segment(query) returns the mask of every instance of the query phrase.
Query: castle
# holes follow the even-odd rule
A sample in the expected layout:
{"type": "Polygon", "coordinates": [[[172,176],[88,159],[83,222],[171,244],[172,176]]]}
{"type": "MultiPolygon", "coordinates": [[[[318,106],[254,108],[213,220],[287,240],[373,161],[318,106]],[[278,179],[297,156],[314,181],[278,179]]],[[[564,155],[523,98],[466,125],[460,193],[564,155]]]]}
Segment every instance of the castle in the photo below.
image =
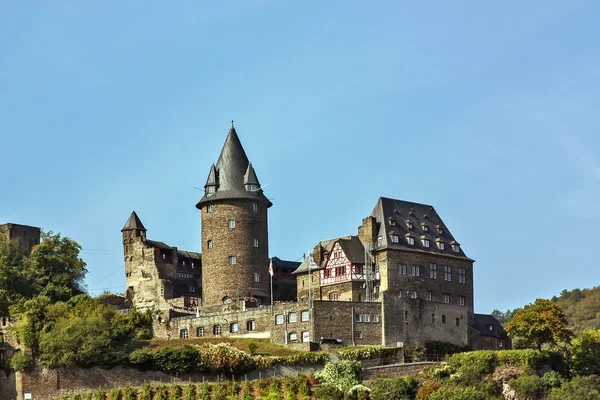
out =
{"type": "Polygon", "coordinates": [[[500,324],[492,316],[474,313],[473,291],[473,260],[469,258],[432,206],[380,197],[371,214],[363,219],[357,234],[318,242],[313,251],[301,264],[268,257],[268,209],[273,205],[264,194],[256,173],[245,152],[233,124],[217,162],[210,167],[203,197],[196,205],[201,214],[202,253],[183,251],[159,241],[148,240],[144,226],[136,213],[132,213],[122,230],[127,282],[126,296],[134,307],[158,312],[155,336],[167,338],[179,337],[232,336],[254,338],[270,338],[271,342],[306,349],[335,345],[382,345],[393,346],[424,345],[431,342],[446,342],[475,349],[510,348],[510,342],[500,324]],[[269,270],[273,275],[271,291],[269,270]]]}

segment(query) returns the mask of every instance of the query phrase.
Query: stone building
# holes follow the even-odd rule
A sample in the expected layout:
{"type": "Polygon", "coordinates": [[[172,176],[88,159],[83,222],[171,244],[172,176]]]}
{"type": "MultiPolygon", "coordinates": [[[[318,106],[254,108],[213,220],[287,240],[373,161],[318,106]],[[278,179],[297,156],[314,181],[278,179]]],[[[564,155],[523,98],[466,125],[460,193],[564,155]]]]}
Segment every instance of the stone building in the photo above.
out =
{"type": "Polygon", "coordinates": [[[41,228],[23,225],[21,225],[12,223],[0,224],[0,237],[10,241],[12,245],[24,255],[30,254],[32,248],[40,243],[41,228]]]}
{"type": "Polygon", "coordinates": [[[265,196],[253,167],[246,155],[233,124],[217,162],[210,167],[204,195],[196,206],[201,212],[202,254],[180,251],[163,243],[146,239],[146,230],[134,212],[123,229],[129,299],[136,307],[170,310],[171,321],[157,320],[156,335],[164,338],[217,336],[268,337],[272,342],[307,348],[325,344],[352,345],[422,346],[429,342],[448,342],[457,345],[507,349],[511,344],[503,338],[489,339],[489,316],[474,313],[473,288],[473,260],[469,258],[432,206],[388,198],[379,198],[371,214],[362,220],[358,234],[320,241],[309,256],[301,263],[272,259],[274,305],[270,303],[267,213],[272,204],[265,196]]]}

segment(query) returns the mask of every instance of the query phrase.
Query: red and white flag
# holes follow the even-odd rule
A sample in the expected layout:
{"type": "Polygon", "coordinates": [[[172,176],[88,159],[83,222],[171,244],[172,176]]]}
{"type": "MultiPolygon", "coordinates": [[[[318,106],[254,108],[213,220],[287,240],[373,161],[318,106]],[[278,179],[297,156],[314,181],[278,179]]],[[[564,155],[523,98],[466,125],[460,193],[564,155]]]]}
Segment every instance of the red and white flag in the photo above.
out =
{"type": "Polygon", "coordinates": [[[273,276],[273,270],[272,259],[271,257],[269,266],[268,270],[271,277],[273,276]]]}

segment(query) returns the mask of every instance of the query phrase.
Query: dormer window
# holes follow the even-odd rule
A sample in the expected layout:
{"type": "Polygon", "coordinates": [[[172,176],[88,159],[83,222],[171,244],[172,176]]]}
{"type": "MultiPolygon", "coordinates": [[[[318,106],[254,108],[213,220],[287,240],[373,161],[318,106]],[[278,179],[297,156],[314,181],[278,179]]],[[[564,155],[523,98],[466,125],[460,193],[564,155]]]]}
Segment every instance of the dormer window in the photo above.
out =
{"type": "Polygon", "coordinates": [[[429,229],[428,225],[423,224],[422,226],[422,230],[425,232],[428,232],[429,230],[429,229]]]}
{"type": "Polygon", "coordinates": [[[392,219],[389,220],[389,225],[392,226],[396,226],[396,221],[392,219]]]}
{"type": "Polygon", "coordinates": [[[438,241],[438,248],[441,250],[445,250],[445,243],[442,241],[438,241]]]}
{"type": "Polygon", "coordinates": [[[409,229],[413,229],[414,227],[412,222],[411,221],[407,221],[406,224],[407,224],[407,228],[409,229]]]}
{"type": "Polygon", "coordinates": [[[246,186],[246,190],[250,192],[254,192],[258,190],[258,185],[254,184],[247,184],[246,186]]]}
{"type": "Polygon", "coordinates": [[[441,235],[442,233],[443,235],[443,229],[439,226],[437,226],[436,229],[437,233],[441,235]]]}
{"type": "Polygon", "coordinates": [[[379,248],[382,244],[382,236],[378,236],[377,241],[377,245],[379,248]]]}
{"type": "Polygon", "coordinates": [[[394,243],[399,243],[399,236],[397,235],[391,235],[392,241],[394,243]]]}
{"type": "Polygon", "coordinates": [[[455,243],[450,246],[452,246],[452,250],[457,253],[460,252],[460,245],[457,243],[455,243]]]}
{"type": "Polygon", "coordinates": [[[415,243],[415,238],[412,236],[407,236],[406,238],[409,245],[414,245],[415,243]]]}
{"type": "Polygon", "coordinates": [[[210,186],[206,186],[206,194],[214,194],[216,191],[216,186],[212,185],[208,185],[210,186]]]}
{"type": "Polygon", "coordinates": [[[431,247],[430,246],[430,241],[427,239],[423,239],[422,242],[423,242],[423,246],[427,248],[431,247]]]}

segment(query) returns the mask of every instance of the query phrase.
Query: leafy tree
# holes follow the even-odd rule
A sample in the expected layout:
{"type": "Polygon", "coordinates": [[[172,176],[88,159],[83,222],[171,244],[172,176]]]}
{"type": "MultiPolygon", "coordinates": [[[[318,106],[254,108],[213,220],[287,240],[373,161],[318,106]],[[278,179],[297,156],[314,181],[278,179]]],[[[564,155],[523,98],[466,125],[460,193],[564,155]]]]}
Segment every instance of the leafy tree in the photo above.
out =
{"type": "Polygon", "coordinates": [[[542,344],[556,345],[560,343],[566,343],[573,337],[573,333],[567,328],[568,322],[559,306],[550,300],[538,299],[537,298],[535,302],[526,306],[522,309],[517,310],[511,321],[507,324],[505,328],[509,336],[513,338],[519,338],[521,343],[526,347],[533,347],[541,350],[542,344]]]}
{"type": "Polygon", "coordinates": [[[517,310],[512,310],[508,309],[504,312],[501,311],[497,309],[494,309],[491,314],[494,317],[500,322],[502,326],[506,326],[507,323],[512,319],[514,315],[517,310]]]}
{"type": "Polygon", "coordinates": [[[585,331],[572,341],[570,348],[571,360],[570,364],[571,370],[575,375],[585,375],[600,374],[600,330],[593,330],[589,329],[585,331]]]}
{"type": "Polygon", "coordinates": [[[593,375],[592,376],[580,377],[575,377],[572,381],[565,383],[560,387],[551,389],[552,390],[547,398],[549,400],[600,400],[600,377],[593,375]]]}

